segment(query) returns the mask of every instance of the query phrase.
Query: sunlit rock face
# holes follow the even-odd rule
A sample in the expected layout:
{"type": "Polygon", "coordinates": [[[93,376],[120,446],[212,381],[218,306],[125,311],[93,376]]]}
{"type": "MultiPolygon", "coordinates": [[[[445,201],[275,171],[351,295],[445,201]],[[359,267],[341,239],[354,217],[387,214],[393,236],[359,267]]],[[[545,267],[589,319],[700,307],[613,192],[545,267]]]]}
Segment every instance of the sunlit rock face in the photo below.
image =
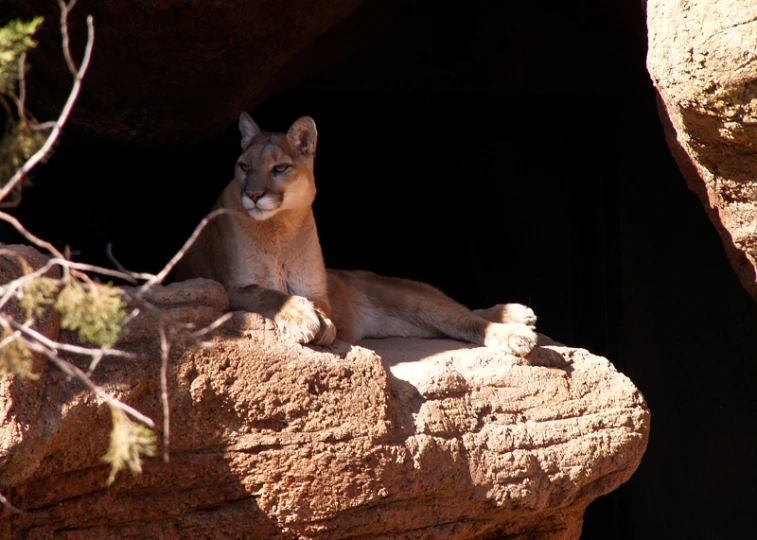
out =
{"type": "MultiPolygon", "coordinates": [[[[340,342],[330,348],[303,347],[286,341],[271,322],[256,314],[237,312],[212,340],[212,347],[193,349],[174,342],[167,376],[171,426],[170,462],[147,458],[142,475],[121,474],[106,490],[109,469],[101,460],[107,449],[110,426],[108,406],[54,368],[44,369],[37,381],[6,377],[0,386],[0,491],[27,513],[0,512],[0,537],[66,534],[73,538],[120,538],[152,536],[191,538],[432,538],[459,539],[525,535],[529,538],[575,540],[580,536],[584,508],[594,499],[618,487],[634,473],[647,446],[650,413],[638,389],[606,359],[541,338],[540,345],[526,358],[512,357],[495,350],[448,340],[394,339],[365,341],[354,347],[340,342]]],[[[105,358],[94,373],[94,381],[161,425],[160,348],[154,314],[137,317],[119,346],[136,354],[137,360],[105,358]]],[[[148,298],[174,320],[206,324],[221,315],[228,305],[224,288],[208,280],[193,280],[155,289],[148,298]]]]}
{"type": "Polygon", "coordinates": [[[757,299],[757,159],[757,50],[754,45],[757,41],[757,2],[753,0],[696,0],[684,3],[650,0],[647,4],[647,19],[649,42],[647,66],[661,100],[660,110],[670,147],[691,189],[697,193],[721,236],[730,260],[745,288],[757,299]]]}

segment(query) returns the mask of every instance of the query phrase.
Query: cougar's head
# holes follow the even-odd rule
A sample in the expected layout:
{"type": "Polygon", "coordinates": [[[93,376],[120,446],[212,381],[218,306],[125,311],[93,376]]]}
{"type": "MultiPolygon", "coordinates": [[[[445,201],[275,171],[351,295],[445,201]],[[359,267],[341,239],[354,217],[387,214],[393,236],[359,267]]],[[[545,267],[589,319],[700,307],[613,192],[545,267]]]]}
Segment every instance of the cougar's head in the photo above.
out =
{"type": "Polygon", "coordinates": [[[246,112],[241,112],[239,123],[242,152],[236,163],[234,177],[240,188],[241,203],[251,217],[260,221],[268,219],[283,210],[308,208],[312,203],[316,193],[313,172],[313,163],[317,138],[317,133],[314,121],[309,117],[303,117],[294,122],[287,133],[273,133],[263,132],[246,112]]]}

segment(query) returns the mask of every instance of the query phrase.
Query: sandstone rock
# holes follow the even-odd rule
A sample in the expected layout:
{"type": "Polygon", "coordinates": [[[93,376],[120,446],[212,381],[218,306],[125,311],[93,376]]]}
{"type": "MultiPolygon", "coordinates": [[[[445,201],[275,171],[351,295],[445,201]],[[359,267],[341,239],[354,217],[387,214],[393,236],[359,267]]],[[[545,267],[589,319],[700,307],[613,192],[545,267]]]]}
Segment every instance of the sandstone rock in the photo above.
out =
{"type": "MultiPolygon", "coordinates": [[[[311,3],[298,0],[260,0],[252,2],[238,2],[226,0],[202,0],[190,3],[173,0],[137,0],[126,3],[81,0],[69,16],[71,37],[78,60],[86,38],[85,17],[90,13],[94,18],[96,37],[91,66],[70,123],[98,135],[100,140],[126,141],[143,145],[166,145],[195,142],[224,129],[236,121],[240,111],[253,109],[276,76],[296,54],[347,16],[361,4],[361,0],[319,0],[311,3]]],[[[59,10],[56,2],[31,3],[15,2],[4,7],[0,22],[16,17],[28,19],[42,14],[46,22],[39,33],[39,49],[30,56],[30,107],[38,117],[58,114],[71,87],[71,78],[60,51],[59,10]]]]}
{"type": "MultiPolygon", "coordinates": [[[[43,424],[48,423],[47,429],[55,429],[58,419],[54,416],[42,421],[29,424],[20,423],[14,409],[19,408],[25,410],[27,414],[34,415],[35,411],[39,411],[45,398],[46,383],[42,380],[0,375],[0,432],[0,464],[12,452],[22,433],[27,437],[33,438],[40,435],[44,430],[43,424]],[[7,396],[15,396],[15,399],[7,399],[7,396]]],[[[38,270],[48,262],[48,258],[29,246],[0,244],[0,284],[6,284],[22,276],[29,269],[38,270]]],[[[33,328],[54,341],[59,338],[59,315],[54,309],[47,309],[34,321],[33,328]]],[[[15,298],[6,305],[4,311],[16,321],[21,323],[25,322],[27,314],[15,298]]],[[[30,368],[31,373],[48,376],[46,359],[40,354],[34,354],[30,368]]],[[[36,456],[23,456],[16,462],[19,469],[33,469],[37,462],[36,456]]],[[[60,278],[60,269],[55,267],[46,272],[45,277],[60,278]]],[[[49,389],[48,396],[56,396],[55,389],[49,389]]]]}
{"type": "MultiPolygon", "coordinates": [[[[237,313],[214,339],[214,348],[195,351],[174,346],[168,375],[171,410],[171,460],[147,459],[142,476],[120,475],[110,488],[105,487],[108,469],[100,460],[106,450],[110,425],[107,407],[52,368],[41,377],[44,391],[31,397],[12,387],[0,400],[10,404],[0,422],[0,492],[28,514],[0,513],[0,538],[194,538],[451,539],[500,537],[563,540],[579,538],[585,505],[627,481],[638,465],[648,440],[649,412],[639,391],[605,359],[546,341],[526,360],[448,340],[371,340],[354,347],[341,344],[329,349],[303,347],[286,342],[260,315],[237,313]]],[[[124,346],[139,355],[139,360],[105,359],[95,374],[97,382],[160,423],[159,350],[154,335],[124,346]]],[[[165,299],[197,296],[178,284],[155,293],[165,299]]]]}
{"type": "MultiPolygon", "coordinates": [[[[220,283],[206,279],[199,278],[165,286],[157,287],[149,291],[145,296],[145,300],[161,310],[167,316],[178,323],[190,323],[197,329],[204,327],[223,315],[228,308],[229,302],[225,289],[220,283]]],[[[120,344],[152,339],[157,335],[159,322],[155,315],[144,310],[142,314],[127,325],[126,331],[119,341],[120,344]]],[[[135,292],[134,288],[124,287],[125,292],[135,292]]],[[[132,304],[130,307],[139,307],[132,304]]]]}
{"type": "Polygon", "coordinates": [[[745,288],[757,299],[757,168],[757,22],[757,0],[692,0],[685,2],[671,2],[664,0],[650,0],[646,3],[649,46],[647,65],[661,100],[661,112],[668,142],[691,189],[697,193],[721,236],[730,260],[745,288]]]}

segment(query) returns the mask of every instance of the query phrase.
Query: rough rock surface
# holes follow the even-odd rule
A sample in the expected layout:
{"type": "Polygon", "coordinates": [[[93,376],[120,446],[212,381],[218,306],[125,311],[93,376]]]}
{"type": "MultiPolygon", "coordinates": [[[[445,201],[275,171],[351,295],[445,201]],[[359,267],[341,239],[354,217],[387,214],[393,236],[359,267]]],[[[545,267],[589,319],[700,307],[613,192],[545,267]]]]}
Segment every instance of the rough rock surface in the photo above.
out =
{"type": "Polygon", "coordinates": [[[684,2],[649,0],[647,4],[648,48],[647,66],[662,102],[661,111],[669,145],[692,190],[700,196],[723,241],[730,260],[745,288],[757,299],[757,0],[691,0],[684,2]]]}
{"type": "MultiPolygon", "coordinates": [[[[190,287],[183,283],[175,283],[167,286],[157,287],[148,292],[146,299],[153,305],[161,310],[163,314],[180,323],[189,323],[198,329],[210,324],[227,310],[229,303],[228,297],[224,288],[220,283],[206,279],[194,279],[190,287]]],[[[158,318],[153,314],[146,312],[128,324],[128,331],[121,337],[120,344],[129,343],[152,339],[159,324],[158,318]]]]}
{"type": "MultiPolygon", "coordinates": [[[[214,348],[194,351],[175,345],[168,376],[171,408],[171,460],[147,459],[142,476],[121,475],[106,489],[107,467],[99,460],[106,451],[110,421],[107,407],[55,369],[49,369],[36,381],[19,381],[5,388],[0,426],[0,492],[28,513],[20,515],[0,509],[0,538],[237,538],[410,539],[517,538],[563,540],[579,538],[585,505],[627,481],[638,465],[647,444],[650,416],[642,396],[630,381],[603,358],[546,340],[526,360],[448,340],[376,340],[324,349],[289,344],[262,316],[238,312],[214,338],[214,348]]],[[[140,354],[138,361],[104,360],[95,375],[98,382],[160,423],[159,350],[155,332],[142,325],[139,340],[129,339],[123,347],[140,354]]],[[[183,303],[192,314],[200,304],[219,315],[227,303],[223,289],[207,281],[195,280],[157,290],[155,297],[180,317],[183,303]]]]}
{"type": "MultiPolygon", "coordinates": [[[[96,36],[91,65],[70,123],[98,135],[100,140],[126,141],[132,144],[161,145],[195,142],[221,130],[235,122],[240,112],[256,105],[271,82],[295,55],[359,7],[363,0],[259,0],[248,2],[228,0],[136,0],[124,3],[80,0],[69,17],[74,50],[78,61],[86,38],[85,17],[90,13],[94,19],[96,36]]],[[[39,48],[30,55],[30,108],[39,117],[58,113],[70,89],[71,78],[60,51],[59,11],[57,2],[11,2],[4,8],[0,23],[14,17],[30,18],[42,14],[46,21],[39,33],[39,48]]]]}

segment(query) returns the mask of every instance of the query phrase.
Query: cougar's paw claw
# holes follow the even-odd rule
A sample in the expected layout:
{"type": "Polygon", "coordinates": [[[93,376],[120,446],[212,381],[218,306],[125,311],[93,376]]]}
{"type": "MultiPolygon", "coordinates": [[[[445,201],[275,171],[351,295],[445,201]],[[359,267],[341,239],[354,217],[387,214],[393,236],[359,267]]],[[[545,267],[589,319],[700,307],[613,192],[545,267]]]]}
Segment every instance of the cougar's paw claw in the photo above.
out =
{"type": "Polygon", "coordinates": [[[538,337],[536,333],[531,327],[521,323],[494,323],[489,326],[486,333],[485,346],[497,348],[511,354],[523,357],[530,353],[536,345],[538,337]]]}
{"type": "Polygon", "coordinates": [[[332,344],[336,337],[337,331],[336,327],[332,321],[321,311],[317,310],[320,322],[320,330],[313,340],[313,344],[321,346],[327,346],[332,344]]]}
{"type": "Polygon", "coordinates": [[[275,321],[281,333],[296,342],[302,344],[311,343],[318,333],[321,328],[321,319],[314,304],[304,297],[296,296],[291,296],[275,316],[275,321]]]}

